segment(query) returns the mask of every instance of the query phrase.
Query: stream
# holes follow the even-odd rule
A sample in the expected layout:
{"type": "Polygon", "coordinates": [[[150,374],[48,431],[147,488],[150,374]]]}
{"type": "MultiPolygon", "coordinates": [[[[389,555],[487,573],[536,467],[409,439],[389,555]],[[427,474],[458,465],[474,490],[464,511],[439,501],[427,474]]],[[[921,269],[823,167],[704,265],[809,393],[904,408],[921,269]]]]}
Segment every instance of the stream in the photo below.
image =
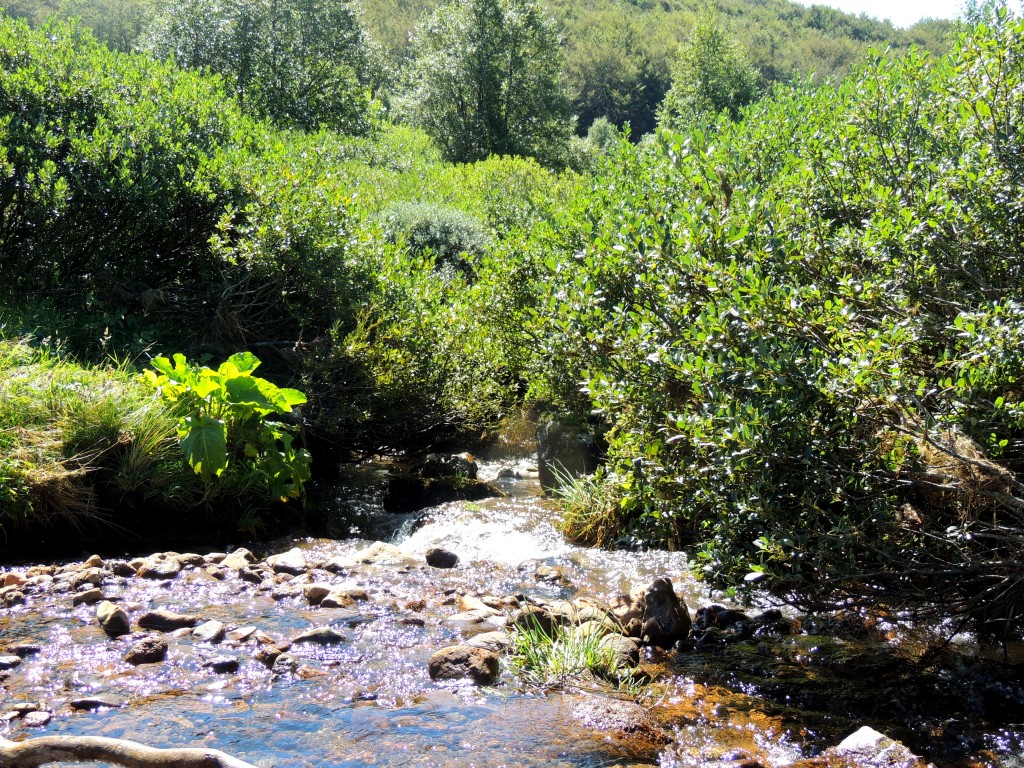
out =
{"type": "Polygon", "coordinates": [[[25,603],[0,608],[0,734],[15,740],[50,734],[106,736],[136,740],[151,746],[212,746],[265,768],[332,766],[572,767],[625,766],[774,768],[814,757],[866,723],[900,740],[939,766],[1024,766],[1024,684],[1008,648],[988,654],[968,634],[947,638],[872,617],[791,618],[799,633],[678,653],[645,648],[641,667],[651,681],[637,695],[586,686],[544,691],[523,686],[503,661],[500,680],[493,688],[430,680],[427,661],[435,651],[502,624],[501,616],[486,626],[460,617],[466,595],[499,605],[587,596],[605,601],[667,575],[690,610],[725,599],[692,578],[682,553],[601,551],[572,546],[552,527],[553,504],[542,496],[531,459],[481,464],[481,475],[510,494],[504,498],[444,504],[414,515],[386,514],[380,504],[385,468],[353,468],[327,506],[346,539],[293,538],[250,547],[261,557],[298,547],[311,568],[307,575],[248,580],[218,564],[221,555],[193,556],[179,575],[158,580],[117,574],[108,560],[83,584],[84,565],[9,569],[24,584],[25,603]],[[160,608],[224,623],[225,638],[204,642],[186,628],[162,634],[170,646],[165,661],[133,666],[123,656],[147,631],[111,638],[97,626],[95,601],[73,604],[76,594],[93,586],[133,616],[160,608]],[[309,628],[330,626],[346,638],[332,645],[294,644],[290,669],[269,668],[255,657],[260,645],[284,641],[309,628]],[[302,588],[313,581],[351,589],[352,604],[336,608],[309,605],[302,588]],[[425,565],[425,552],[438,546],[458,554],[459,566],[445,570],[425,565]],[[651,721],[636,722],[635,698],[651,721]]]}

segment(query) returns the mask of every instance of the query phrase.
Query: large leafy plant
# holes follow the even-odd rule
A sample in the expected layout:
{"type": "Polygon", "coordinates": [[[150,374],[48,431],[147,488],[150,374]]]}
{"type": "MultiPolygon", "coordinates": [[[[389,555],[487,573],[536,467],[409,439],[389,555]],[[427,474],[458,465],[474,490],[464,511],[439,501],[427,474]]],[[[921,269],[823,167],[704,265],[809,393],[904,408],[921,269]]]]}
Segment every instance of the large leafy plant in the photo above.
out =
{"type": "Polygon", "coordinates": [[[252,374],[261,362],[250,351],[233,355],[216,369],[190,365],[183,354],[175,354],[172,360],[162,356],[152,359],[153,369],[143,372],[142,379],[157,391],[179,418],[177,427],[180,445],[191,467],[208,483],[222,475],[232,462],[241,462],[263,475],[271,498],[283,500],[301,496],[304,484],[309,478],[310,454],[296,444],[296,427],[271,417],[290,414],[294,408],[307,402],[305,395],[294,389],[282,388],[252,374]]]}

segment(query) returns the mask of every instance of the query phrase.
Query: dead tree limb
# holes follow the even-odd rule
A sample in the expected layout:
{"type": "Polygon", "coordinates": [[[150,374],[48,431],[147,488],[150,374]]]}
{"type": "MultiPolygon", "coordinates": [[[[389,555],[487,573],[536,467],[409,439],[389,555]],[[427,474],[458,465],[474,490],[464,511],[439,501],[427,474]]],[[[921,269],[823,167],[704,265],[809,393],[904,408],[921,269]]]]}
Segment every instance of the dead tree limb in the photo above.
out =
{"type": "Polygon", "coordinates": [[[16,742],[0,737],[0,766],[7,768],[33,768],[59,762],[106,762],[129,768],[257,768],[251,764],[214,749],[196,748],[155,748],[126,740],[101,737],[69,736],[48,736],[16,742]]]}

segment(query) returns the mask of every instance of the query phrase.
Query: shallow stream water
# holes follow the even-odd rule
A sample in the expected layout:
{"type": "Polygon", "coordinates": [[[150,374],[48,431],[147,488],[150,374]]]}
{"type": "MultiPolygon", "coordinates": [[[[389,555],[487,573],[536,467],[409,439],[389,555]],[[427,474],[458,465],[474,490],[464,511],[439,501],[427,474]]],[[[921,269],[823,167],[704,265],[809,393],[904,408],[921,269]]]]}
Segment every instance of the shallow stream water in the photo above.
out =
{"type": "Polygon", "coordinates": [[[455,620],[460,595],[554,599],[588,596],[604,600],[667,575],[691,610],[720,598],[691,578],[683,554],[607,552],[572,547],[554,530],[550,502],[542,498],[529,461],[484,465],[484,479],[496,478],[502,468],[514,475],[497,480],[510,497],[441,505],[418,515],[390,515],[380,509],[382,469],[360,468],[328,506],[351,538],[279,540],[260,554],[300,547],[311,563],[351,557],[377,539],[397,543],[404,558],[319,574],[321,580],[366,590],[368,598],[346,609],[308,606],[295,579],[256,584],[197,565],[164,582],[109,575],[100,586],[104,596],[134,613],[161,608],[218,620],[237,632],[218,644],[198,642],[187,629],[165,635],[171,647],[163,663],[131,666],[122,659],[140,634],[110,639],[97,626],[93,604],[72,605],[72,593],[43,589],[27,592],[27,604],[0,609],[0,654],[17,645],[36,645],[19,666],[0,674],[0,732],[13,740],[46,734],[98,735],[132,739],[154,746],[211,746],[266,768],[321,766],[705,766],[753,762],[774,768],[816,753],[866,722],[938,745],[928,757],[948,765],[1019,765],[1024,695],[1016,672],[984,677],[971,660],[915,668],[927,647],[907,640],[897,626],[874,625],[859,641],[804,632],[791,638],[677,654],[646,653],[643,669],[655,680],[639,697],[666,737],[619,723],[593,702],[618,702],[623,695],[599,690],[539,691],[523,687],[506,668],[495,688],[434,683],[426,671],[430,654],[484,628],[455,620]],[[255,644],[246,627],[278,641],[319,626],[332,626],[347,638],[335,646],[293,645],[298,667],[277,676],[253,657],[255,644]],[[427,567],[423,553],[438,545],[459,554],[459,566],[451,570],[427,567]],[[53,714],[45,725],[31,728],[13,713],[25,704],[53,714]],[[225,656],[241,663],[236,671],[219,675],[203,664],[225,656]],[[71,704],[89,696],[111,705],[82,711],[71,704]]]}

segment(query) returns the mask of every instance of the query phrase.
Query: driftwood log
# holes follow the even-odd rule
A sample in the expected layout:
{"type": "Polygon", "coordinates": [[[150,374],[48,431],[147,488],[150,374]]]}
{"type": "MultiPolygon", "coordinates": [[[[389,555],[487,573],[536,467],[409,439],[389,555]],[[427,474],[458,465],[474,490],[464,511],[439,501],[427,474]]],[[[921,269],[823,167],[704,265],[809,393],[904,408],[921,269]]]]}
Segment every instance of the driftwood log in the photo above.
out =
{"type": "Polygon", "coordinates": [[[59,762],[106,762],[129,768],[257,768],[251,764],[214,749],[196,748],[155,748],[126,740],[101,737],[67,736],[48,736],[16,742],[0,737],[0,765],[4,768],[33,768],[59,762]]]}

